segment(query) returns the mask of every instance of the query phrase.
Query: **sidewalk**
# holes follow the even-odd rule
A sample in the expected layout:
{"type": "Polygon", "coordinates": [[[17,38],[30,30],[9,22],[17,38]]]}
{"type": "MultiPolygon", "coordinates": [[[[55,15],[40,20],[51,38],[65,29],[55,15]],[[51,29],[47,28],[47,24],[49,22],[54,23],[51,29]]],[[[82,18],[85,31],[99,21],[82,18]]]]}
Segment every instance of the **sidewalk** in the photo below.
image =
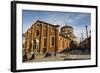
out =
{"type": "Polygon", "coordinates": [[[66,57],[65,56],[64,60],[87,60],[91,59],[91,55],[70,55],[66,57]]]}
{"type": "Polygon", "coordinates": [[[27,61],[28,62],[37,62],[50,61],[59,61],[72,60],[87,60],[91,59],[91,55],[75,55],[69,54],[71,55],[65,54],[58,54],[55,56],[44,57],[44,55],[43,54],[39,54],[35,56],[35,59],[27,61]]]}

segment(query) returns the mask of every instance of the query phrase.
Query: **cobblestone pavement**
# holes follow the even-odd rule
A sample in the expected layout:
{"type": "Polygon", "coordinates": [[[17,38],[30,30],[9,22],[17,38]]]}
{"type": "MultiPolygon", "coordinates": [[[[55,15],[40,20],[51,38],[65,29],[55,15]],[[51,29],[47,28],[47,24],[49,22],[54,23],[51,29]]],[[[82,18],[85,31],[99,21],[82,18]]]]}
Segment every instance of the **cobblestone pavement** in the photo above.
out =
{"type": "Polygon", "coordinates": [[[59,61],[72,60],[87,60],[91,59],[91,55],[77,55],[73,54],[75,55],[71,54],[58,54],[55,56],[44,57],[44,55],[42,54],[37,54],[35,57],[35,59],[26,61],[26,63],[31,62],[37,62],[50,61],[59,61]]]}

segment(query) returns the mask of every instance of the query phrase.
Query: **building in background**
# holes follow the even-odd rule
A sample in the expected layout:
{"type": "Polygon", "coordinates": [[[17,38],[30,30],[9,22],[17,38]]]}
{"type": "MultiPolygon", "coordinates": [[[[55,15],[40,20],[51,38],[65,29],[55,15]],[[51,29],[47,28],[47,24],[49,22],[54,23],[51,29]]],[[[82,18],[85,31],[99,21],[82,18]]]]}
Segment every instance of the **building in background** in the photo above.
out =
{"type": "Polygon", "coordinates": [[[80,47],[82,48],[91,49],[91,36],[89,36],[89,37],[85,39],[81,42],[80,43],[80,47]]]}

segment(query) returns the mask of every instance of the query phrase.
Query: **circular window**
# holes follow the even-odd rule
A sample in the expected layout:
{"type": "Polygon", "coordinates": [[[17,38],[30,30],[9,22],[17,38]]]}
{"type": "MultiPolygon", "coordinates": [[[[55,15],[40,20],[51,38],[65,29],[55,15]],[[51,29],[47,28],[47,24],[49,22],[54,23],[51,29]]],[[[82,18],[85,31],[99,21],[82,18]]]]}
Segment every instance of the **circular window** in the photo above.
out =
{"type": "Polygon", "coordinates": [[[40,24],[37,24],[38,28],[40,24]]]}

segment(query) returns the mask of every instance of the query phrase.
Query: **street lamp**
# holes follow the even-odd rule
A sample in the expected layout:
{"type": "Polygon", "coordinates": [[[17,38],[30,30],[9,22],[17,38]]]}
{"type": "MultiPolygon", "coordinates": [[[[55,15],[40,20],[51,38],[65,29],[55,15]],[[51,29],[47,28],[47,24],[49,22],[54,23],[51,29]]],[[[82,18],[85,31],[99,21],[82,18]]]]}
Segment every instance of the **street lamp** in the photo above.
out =
{"type": "Polygon", "coordinates": [[[89,43],[88,36],[88,32],[87,25],[84,27],[86,27],[86,31],[87,39],[87,47],[89,50],[89,43]]]}
{"type": "Polygon", "coordinates": [[[86,28],[86,33],[88,39],[88,32],[87,25],[85,26],[86,28]]]}

